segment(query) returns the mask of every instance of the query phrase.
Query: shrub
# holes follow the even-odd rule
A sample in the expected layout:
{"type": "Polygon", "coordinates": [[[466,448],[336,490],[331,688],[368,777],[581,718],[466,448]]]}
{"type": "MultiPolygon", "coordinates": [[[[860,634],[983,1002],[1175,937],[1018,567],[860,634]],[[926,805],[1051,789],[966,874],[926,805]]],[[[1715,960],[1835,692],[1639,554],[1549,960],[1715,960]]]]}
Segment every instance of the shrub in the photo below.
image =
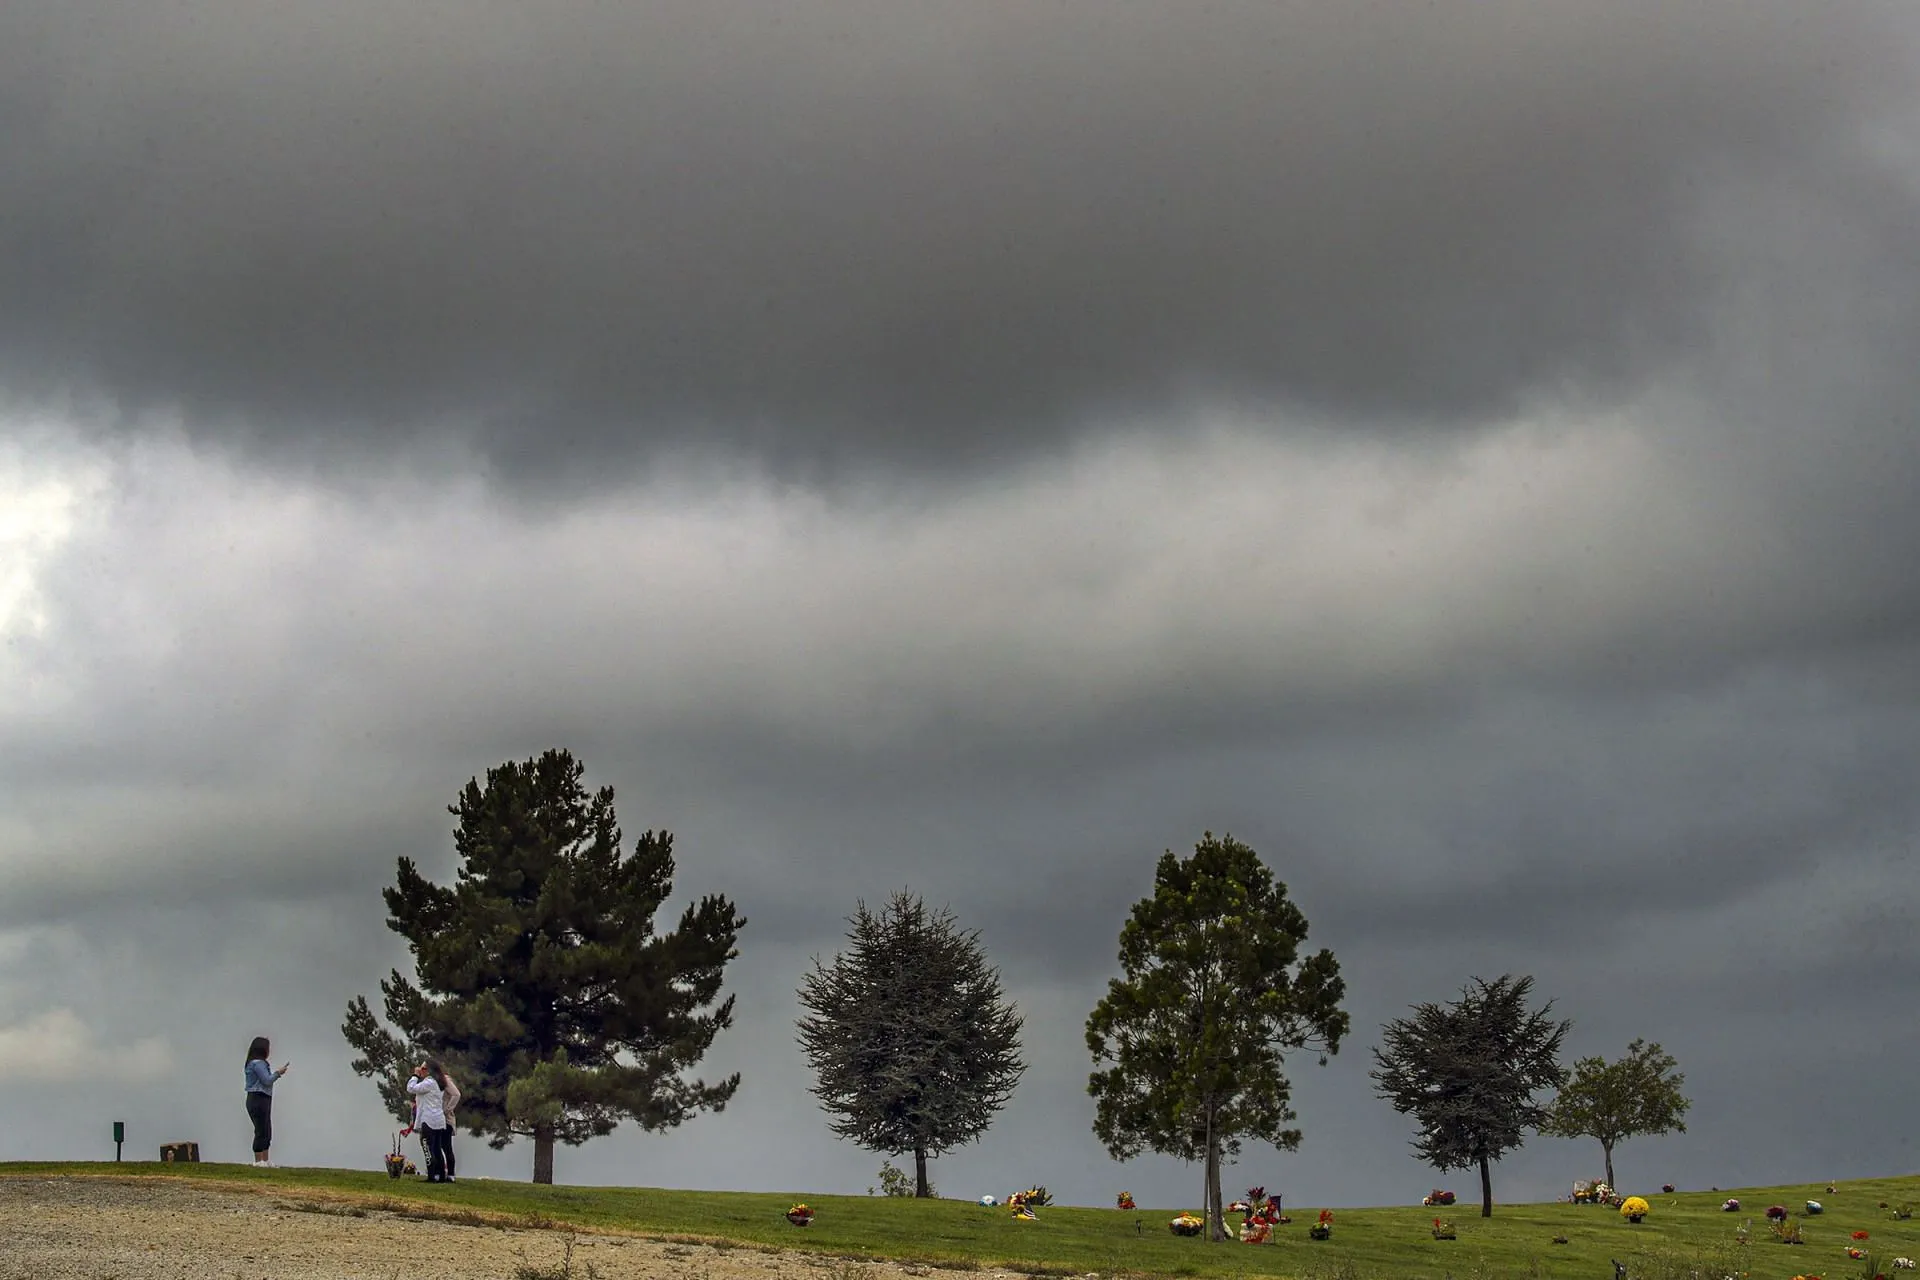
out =
{"type": "Polygon", "coordinates": [[[913,1176],[897,1167],[889,1160],[885,1160],[881,1166],[878,1177],[881,1192],[888,1197],[911,1198],[914,1194],[915,1188],[913,1176]]]}

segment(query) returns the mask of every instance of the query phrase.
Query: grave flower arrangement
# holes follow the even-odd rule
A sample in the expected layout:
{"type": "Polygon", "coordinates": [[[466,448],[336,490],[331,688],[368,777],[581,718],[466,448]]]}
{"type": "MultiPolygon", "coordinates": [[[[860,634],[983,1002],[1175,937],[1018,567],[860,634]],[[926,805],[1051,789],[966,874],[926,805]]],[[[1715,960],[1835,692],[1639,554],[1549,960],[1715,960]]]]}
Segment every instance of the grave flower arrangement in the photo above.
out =
{"type": "Polygon", "coordinates": [[[1130,1192],[1124,1191],[1117,1196],[1116,1207],[1121,1210],[1129,1211],[1138,1208],[1130,1192]]]}
{"type": "Polygon", "coordinates": [[[1455,1193],[1448,1190],[1438,1189],[1432,1189],[1423,1200],[1423,1205],[1429,1207],[1446,1207],[1454,1205],[1456,1200],[1455,1193]]]}
{"type": "Polygon", "coordinates": [[[1741,1204],[1738,1198],[1729,1198],[1723,1202],[1722,1210],[1725,1212],[1739,1212],[1741,1204]]]}
{"type": "Polygon", "coordinates": [[[1323,1210],[1319,1213],[1317,1222],[1309,1228],[1308,1232],[1310,1239],[1321,1241],[1330,1239],[1331,1233],[1332,1215],[1331,1210],[1323,1210]]]}
{"type": "Polygon", "coordinates": [[[1433,1219],[1432,1232],[1433,1238],[1437,1240],[1452,1240],[1457,1238],[1457,1233],[1453,1223],[1445,1219],[1437,1217],[1433,1219]]]}
{"type": "Polygon", "coordinates": [[[1626,1197],[1620,1207],[1621,1216],[1631,1223],[1639,1223],[1650,1211],[1650,1206],[1644,1198],[1637,1196],[1626,1197]]]}
{"type": "Polygon", "coordinates": [[[1170,1231],[1177,1236],[1193,1237],[1200,1234],[1205,1225],[1202,1218],[1184,1211],[1169,1222],[1170,1231]]]}
{"type": "Polygon", "coordinates": [[[1765,1212],[1765,1217],[1772,1222],[1781,1222],[1785,1220],[1788,1212],[1783,1205],[1771,1205],[1765,1212]]]}
{"type": "Polygon", "coordinates": [[[809,1226],[816,1213],[805,1203],[799,1203],[792,1206],[784,1215],[791,1224],[801,1227],[809,1226]]]}

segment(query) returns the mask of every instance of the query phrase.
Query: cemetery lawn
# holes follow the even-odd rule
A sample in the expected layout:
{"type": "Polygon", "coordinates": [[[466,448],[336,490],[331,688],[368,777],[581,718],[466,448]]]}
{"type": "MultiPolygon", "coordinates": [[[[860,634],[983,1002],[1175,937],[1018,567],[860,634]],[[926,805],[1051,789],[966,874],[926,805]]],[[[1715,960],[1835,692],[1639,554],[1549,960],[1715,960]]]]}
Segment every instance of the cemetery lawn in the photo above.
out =
{"type": "Polygon", "coordinates": [[[1895,1220],[1891,1209],[1920,1202],[1920,1176],[1814,1184],[1643,1195],[1653,1208],[1645,1223],[1630,1225],[1613,1209],[1560,1203],[1497,1205],[1492,1219],[1480,1219],[1476,1202],[1438,1211],[1414,1205],[1335,1210],[1331,1240],[1309,1241],[1306,1231],[1321,1206],[1288,1198],[1292,1224],[1275,1229],[1275,1245],[1252,1246],[1173,1237],[1166,1224],[1182,1206],[1123,1211],[1106,1208],[1047,1207],[1030,1223],[970,1201],[556,1186],[480,1180],[437,1186],[372,1172],[292,1168],[256,1171],[244,1165],[131,1163],[0,1163],[0,1177],[104,1177],[120,1179],[173,1178],[269,1193],[293,1205],[340,1213],[363,1208],[469,1223],[611,1233],[823,1254],[835,1259],[884,1259],[958,1271],[995,1270],[1036,1276],[1133,1275],[1193,1277],[1297,1276],[1342,1279],[1501,1276],[1610,1280],[1614,1258],[1628,1264],[1633,1280],[1746,1275],[1751,1280],[1791,1280],[1795,1276],[1900,1280],[1893,1257],[1920,1258],[1920,1219],[1895,1220]],[[1788,1207],[1807,1242],[1795,1247],[1776,1243],[1763,1214],[1771,1203],[1788,1207]],[[782,1214],[803,1198],[819,1215],[809,1228],[792,1227],[782,1214]],[[1437,1242],[1430,1232],[1436,1214],[1454,1223],[1459,1238],[1437,1242]],[[1850,1244],[1870,1251],[1872,1264],[1845,1256],[1850,1244]],[[1822,1201],[1824,1214],[1804,1216],[1807,1199],[1822,1201]],[[1721,1212],[1728,1194],[1743,1202],[1738,1213],[1721,1212]],[[1749,1245],[1734,1242],[1740,1224],[1749,1222],[1749,1245]]]}

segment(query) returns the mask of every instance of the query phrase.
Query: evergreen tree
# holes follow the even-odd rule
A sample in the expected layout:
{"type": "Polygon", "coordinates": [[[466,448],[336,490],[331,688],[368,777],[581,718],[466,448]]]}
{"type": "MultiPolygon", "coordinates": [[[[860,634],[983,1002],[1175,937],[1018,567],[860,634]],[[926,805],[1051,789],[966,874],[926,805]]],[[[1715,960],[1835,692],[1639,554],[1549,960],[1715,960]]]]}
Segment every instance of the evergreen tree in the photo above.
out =
{"type": "Polygon", "coordinates": [[[1383,1047],[1375,1048],[1377,1091],[1403,1114],[1413,1114],[1422,1130],[1412,1143],[1417,1156],[1442,1171],[1479,1167],[1483,1218],[1492,1215],[1490,1164],[1523,1145],[1525,1130],[1541,1127],[1549,1113],[1532,1099],[1538,1090],[1558,1087],[1565,1077],[1557,1057],[1571,1022],[1550,1022],[1551,1000],[1538,1012],[1526,1009],[1533,978],[1505,975],[1491,983],[1475,978],[1455,1003],[1415,1005],[1413,1018],[1394,1020],[1383,1027],[1383,1047]]]}
{"type": "Polygon", "coordinates": [[[808,1013],[798,1020],[799,1041],[818,1078],[813,1091],[832,1115],[831,1131],[872,1151],[893,1155],[911,1151],[915,1159],[914,1195],[931,1196],[926,1159],[981,1135],[1007,1101],[1024,1070],[1019,1041],[1022,1019],[1002,994],[998,974],[987,962],[976,931],[962,931],[949,911],[930,912],[919,897],[904,891],[894,894],[877,917],[861,901],[849,921],[848,947],[827,967],[817,957],[797,996],[808,1013]]]}
{"type": "Polygon", "coordinates": [[[1680,1093],[1685,1077],[1677,1071],[1678,1062],[1658,1045],[1635,1039],[1621,1060],[1610,1063],[1598,1056],[1579,1059],[1551,1109],[1542,1131],[1553,1136],[1569,1138],[1593,1137],[1602,1143],[1607,1184],[1615,1186],[1612,1155],[1615,1144],[1633,1136],[1687,1131],[1683,1118],[1692,1103],[1680,1093]]]}
{"type": "Polygon", "coordinates": [[[458,868],[453,886],[434,885],[403,856],[395,885],[383,891],[391,928],[409,940],[419,985],[394,971],[381,985],[390,1032],[358,996],[349,1005],[342,1033],[359,1054],[352,1068],[377,1080],[383,1100],[401,1118],[409,1112],[403,1077],[424,1055],[441,1058],[463,1090],[458,1122],[499,1149],[519,1135],[534,1139],[534,1182],[551,1183],[555,1140],[576,1146],[630,1118],[649,1131],[671,1128],[702,1110],[721,1111],[739,1086],[738,1073],[714,1085],[683,1078],[732,1019],[732,996],[712,1009],[744,921],[727,898],[709,895],[686,907],[672,933],[655,934],[654,915],[673,891],[672,835],[647,831],[624,858],[611,787],[590,795],[582,785],[583,768],[567,751],[553,750],[536,759],[490,769],[484,786],[471,779],[453,807],[458,868]]]}
{"type": "Polygon", "coordinates": [[[1166,851],[1157,864],[1154,895],[1137,903],[1119,937],[1123,978],[1113,980],[1087,1022],[1087,1043],[1096,1060],[1114,1064],[1090,1076],[1089,1092],[1096,1100],[1095,1131],[1116,1159],[1130,1159],[1145,1148],[1204,1164],[1204,1197],[1214,1240],[1225,1239],[1221,1177],[1222,1159],[1237,1155],[1244,1137],[1294,1151],[1301,1140],[1283,1066],[1287,1051],[1315,1048],[1323,1065],[1349,1028],[1337,962],[1328,949],[1300,959],[1309,923],[1253,849],[1227,836],[1217,839],[1208,831],[1188,859],[1166,851]]]}

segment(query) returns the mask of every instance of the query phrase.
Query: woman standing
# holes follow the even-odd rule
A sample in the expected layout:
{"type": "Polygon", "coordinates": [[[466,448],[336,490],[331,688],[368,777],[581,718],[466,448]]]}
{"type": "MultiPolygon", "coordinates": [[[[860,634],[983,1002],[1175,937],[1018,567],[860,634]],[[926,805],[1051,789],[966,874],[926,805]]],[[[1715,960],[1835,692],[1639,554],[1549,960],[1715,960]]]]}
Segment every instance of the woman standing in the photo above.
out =
{"type": "Polygon", "coordinates": [[[450,1074],[445,1073],[443,1068],[444,1087],[442,1105],[446,1123],[442,1148],[445,1162],[445,1182],[455,1182],[455,1156],[453,1148],[453,1139],[456,1126],[456,1111],[462,1096],[459,1086],[450,1074]]]}
{"type": "Polygon", "coordinates": [[[254,1130],[252,1149],[255,1166],[259,1168],[272,1168],[270,1150],[272,1137],[271,1118],[274,1083],[288,1072],[289,1063],[273,1070],[268,1060],[271,1045],[266,1037],[256,1037],[250,1044],[245,1068],[246,1086],[246,1108],[254,1130]]]}
{"type": "Polygon", "coordinates": [[[448,1181],[447,1167],[450,1134],[444,1103],[448,1082],[443,1069],[437,1060],[429,1059],[416,1067],[406,1087],[416,1103],[416,1125],[423,1129],[428,1148],[428,1183],[448,1181]]]}

